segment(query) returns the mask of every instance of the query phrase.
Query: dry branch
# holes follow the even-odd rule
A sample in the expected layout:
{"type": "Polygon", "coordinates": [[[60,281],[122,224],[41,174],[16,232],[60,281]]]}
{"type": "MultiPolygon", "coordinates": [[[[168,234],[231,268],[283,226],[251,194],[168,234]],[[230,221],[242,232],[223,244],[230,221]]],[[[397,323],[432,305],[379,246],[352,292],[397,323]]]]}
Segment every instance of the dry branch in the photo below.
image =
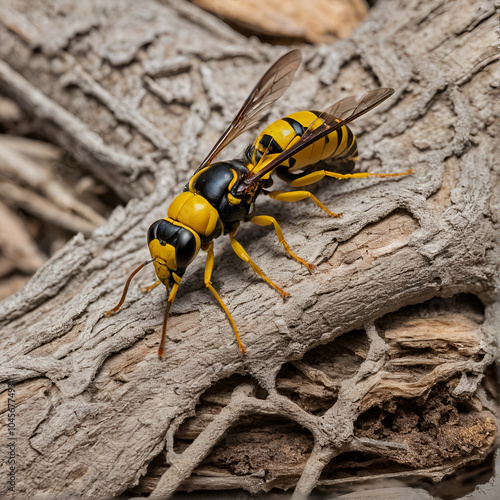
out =
{"type": "MultiPolygon", "coordinates": [[[[24,11],[13,6],[3,9],[0,20],[0,88],[43,126],[48,137],[75,156],[128,203],[87,239],[80,234],[43,266],[23,290],[0,305],[1,343],[0,380],[15,384],[18,465],[16,491],[17,497],[106,497],[152,491],[151,498],[165,498],[177,489],[244,488],[254,493],[295,486],[294,499],[305,498],[315,487],[345,493],[347,485],[399,478],[419,487],[416,477],[439,480],[472,463],[484,461],[495,446],[498,390],[488,371],[497,360],[500,307],[498,301],[498,109],[492,103],[498,86],[494,10],[488,2],[379,2],[362,26],[346,42],[304,50],[305,64],[294,85],[274,108],[270,119],[300,109],[325,107],[339,98],[379,86],[395,86],[396,96],[352,127],[359,136],[362,169],[389,173],[415,168],[415,175],[393,181],[326,182],[313,191],[333,211],[345,213],[342,219],[330,219],[306,202],[290,205],[263,200],[258,209],[279,218],[292,249],[317,265],[312,275],[284,255],[271,233],[259,228],[241,228],[241,242],[262,268],[292,296],[284,303],[231,253],[227,242],[217,241],[214,283],[233,313],[249,353],[242,359],[225,316],[203,286],[203,261],[194,264],[172,309],[165,361],[156,357],[166,293],[159,288],[144,296],[135,284],[121,313],[104,319],[103,312],[116,303],[127,274],[147,255],[144,233],[151,222],[165,215],[168,204],[227,124],[256,79],[282,49],[247,40],[187,2],[104,2],[68,2],[56,12],[41,4],[24,11]]],[[[227,150],[228,158],[246,145],[244,139],[227,150]]],[[[144,271],[145,283],[154,277],[144,271]]]]}

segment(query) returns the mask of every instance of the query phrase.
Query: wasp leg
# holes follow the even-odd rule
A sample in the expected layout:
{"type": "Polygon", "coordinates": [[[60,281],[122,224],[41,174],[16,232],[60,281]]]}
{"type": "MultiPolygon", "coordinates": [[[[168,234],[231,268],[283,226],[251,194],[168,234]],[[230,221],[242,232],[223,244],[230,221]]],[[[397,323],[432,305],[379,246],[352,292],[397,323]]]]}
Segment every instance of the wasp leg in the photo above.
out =
{"type": "Polygon", "coordinates": [[[164,354],[166,337],[166,331],[170,308],[175,298],[179,285],[178,283],[175,283],[172,288],[172,290],[169,296],[167,303],[162,330],[162,335],[159,348],[158,354],[159,358],[163,358],[164,354]]]}
{"type": "Polygon", "coordinates": [[[327,209],[325,205],[316,197],[308,191],[293,191],[289,192],[277,191],[272,191],[265,193],[271,198],[279,201],[292,202],[303,200],[307,198],[311,199],[316,205],[331,216],[336,217],[342,217],[342,213],[338,214],[334,213],[327,209]]]}
{"type": "Polygon", "coordinates": [[[284,237],[281,229],[276,219],[270,216],[262,215],[264,216],[255,216],[250,219],[250,222],[260,226],[267,226],[273,224],[277,236],[279,241],[284,247],[287,253],[293,258],[297,261],[305,266],[311,271],[315,266],[307,262],[292,252],[284,237]]]}
{"type": "Polygon", "coordinates": [[[335,172],[324,170],[319,170],[295,179],[289,183],[294,187],[303,187],[317,182],[326,176],[339,179],[377,177],[394,177],[408,175],[414,172],[411,168],[410,170],[400,173],[376,173],[362,172],[351,174],[340,174],[335,172]]]}
{"type": "Polygon", "coordinates": [[[212,286],[211,277],[213,269],[214,264],[214,260],[213,241],[209,245],[207,250],[207,258],[205,268],[204,277],[204,281],[205,285],[212,293],[226,314],[230,322],[236,337],[239,347],[241,354],[244,355],[246,354],[246,349],[241,340],[235,323],[229,311],[217,292],[212,286]]]}
{"type": "Polygon", "coordinates": [[[233,249],[237,256],[244,261],[248,263],[261,278],[267,283],[278,291],[281,295],[283,299],[291,294],[286,292],[279,287],[268,278],[262,270],[253,262],[248,254],[241,245],[234,237],[236,230],[235,230],[228,234],[233,249]]]}
{"type": "Polygon", "coordinates": [[[140,289],[142,293],[144,293],[148,292],[160,284],[162,282],[159,280],[154,283],[154,284],[149,286],[143,287],[140,289]]]}

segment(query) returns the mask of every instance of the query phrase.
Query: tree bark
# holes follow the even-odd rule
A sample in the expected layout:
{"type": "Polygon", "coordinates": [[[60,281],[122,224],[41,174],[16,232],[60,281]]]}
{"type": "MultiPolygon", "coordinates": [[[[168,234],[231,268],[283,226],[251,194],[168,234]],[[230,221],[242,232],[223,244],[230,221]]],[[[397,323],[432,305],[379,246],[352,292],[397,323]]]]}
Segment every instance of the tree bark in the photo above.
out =
{"type": "MultiPolygon", "coordinates": [[[[258,78],[284,50],[242,37],[189,3],[144,1],[68,2],[58,6],[3,3],[0,12],[0,88],[42,126],[45,133],[114,190],[126,204],[88,238],[77,235],[29,281],[23,290],[0,304],[2,421],[7,421],[10,400],[15,404],[16,498],[102,498],[151,492],[151,498],[166,498],[179,489],[244,489],[253,493],[295,487],[294,499],[304,498],[317,487],[338,494],[372,481],[372,497],[388,479],[403,485],[428,485],[424,479],[442,480],[468,464],[483,462],[496,446],[498,391],[491,367],[498,361],[499,301],[497,296],[499,251],[497,19],[490,2],[422,2],[380,1],[351,38],[329,46],[303,48],[304,63],[288,93],[273,108],[266,122],[300,109],[325,108],[340,98],[381,86],[395,87],[395,96],[352,126],[359,139],[361,171],[398,172],[413,168],[413,175],[397,179],[326,181],[311,190],[331,211],[344,213],[341,219],[330,218],[311,203],[282,204],[259,199],[258,211],[278,218],[292,250],[316,265],[312,274],[286,256],[270,230],[242,225],[239,241],[269,277],[292,294],[285,302],[232,253],[228,240],[217,240],[213,283],[233,315],[248,351],[242,358],[227,319],[203,284],[203,258],[192,264],[172,308],[165,360],[156,356],[166,299],[161,287],[142,295],[135,281],[120,313],[104,319],[103,313],[116,304],[128,273],[148,256],[144,235],[151,222],[166,216],[167,207],[234,115],[258,78]]],[[[254,130],[231,145],[223,155],[231,159],[256,135],[254,130]]],[[[11,439],[7,425],[0,431],[2,444],[11,439]]],[[[137,282],[155,280],[151,268],[137,282]]],[[[11,467],[2,455],[2,478],[11,467]]],[[[422,490],[414,489],[415,498],[429,498],[422,490]]],[[[7,494],[9,485],[2,481],[0,492],[7,494]]]]}

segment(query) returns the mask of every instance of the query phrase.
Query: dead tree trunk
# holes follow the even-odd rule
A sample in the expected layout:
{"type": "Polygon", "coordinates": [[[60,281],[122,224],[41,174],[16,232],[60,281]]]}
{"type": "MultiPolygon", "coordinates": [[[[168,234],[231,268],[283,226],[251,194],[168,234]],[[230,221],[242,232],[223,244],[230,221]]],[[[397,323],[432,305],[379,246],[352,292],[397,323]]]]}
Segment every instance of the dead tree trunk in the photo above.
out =
{"type": "MultiPolygon", "coordinates": [[[[1,346],[2,422],[7,421],[8,397],[15,403],[16,498],[106,497],[152,491],[151,498],[165,498],[177,490],[242,488],[252,492],[294,487],[297,499],[320,487],[338,494],[377,479],[420,487],[419,478],[438,481],[468,464],[482,462],[493,449],[497,430],[497,389],[487,371],[498,359],[499,304],[497,295],[499,251],[497,20],[490,2],[422,2],[380,1],[351,39],[329,46],[304,48],[305,62],[292,88],[272,110],[272,118],[301,109],[325,107],[344,96],[380,86],[394,86],[396,96],[353,126],[359,137],[360,169],[381,172],[416,171],[400,180],[326,181],[313,192],[333,211],[345,213],[342,219],[331,219],[310,203],[261,202],[259,211],[279,218],[291,248],[317,266],[312,275],[284,255],[273,234],[261,228],[241,228],[241,241],[258,264],[292,295],[285,303],[233,255],[227,242],[217,242],[214,284],[230,308],[249,353],[242,359],[226,318],[203,284],[203,259],[193,265],[173,307],[165,360],[158,360],[157,350],[166,298],[161,288],[143,296],[135,282],[120,313],[104,319],[103,312],[116,304],[127,274],[148,256],[144,234],[151,222],[166,215],[167,206],[237,110],[256,80],[283,49],[243,38],[189,3],[148,1],[68,2],[58,6],[2,3],[0,23],[0,88],[41,125],[52,140],[62,146],[128,202],[88,239],[79,234],[19,292],[0,304],[1,346]]],[[[232,158],[253,136],[248,135],[227,151],[232,158]]],[[[1,426],[1,443],[11,440],[10,427],[1,426]]],[[[2,478],[11,470],[2,450],[2,478]]],[[[446,482],[431,491],[436,495],[453,486],[446,482]]],[[[9,485],[2,479],[0,490],[5,495],[9,485]]],[[[150,270],[141,280],[154,279],[150,270]]]]}

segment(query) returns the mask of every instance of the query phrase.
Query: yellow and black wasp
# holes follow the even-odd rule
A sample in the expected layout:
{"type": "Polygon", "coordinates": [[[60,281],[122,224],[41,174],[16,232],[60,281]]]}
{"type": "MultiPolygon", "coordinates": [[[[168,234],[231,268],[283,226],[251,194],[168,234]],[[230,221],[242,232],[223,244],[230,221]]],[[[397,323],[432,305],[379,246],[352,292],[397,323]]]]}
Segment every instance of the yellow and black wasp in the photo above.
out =
{"type": "Polygon", "coordinates": [[[359,99],[347,96],[322,112],[304,111],[291,114],[269,125],[247,149],[243,158],[220,162],[212,162],[228,144],[259,120],[263,112],[283,94],[291,84],[301,61],[301,50],[292,50],[275,62],[259,81],[233,120],[191,178],[183,191],[171,203],[166,218],[158,220],[151,225],[146,236],[152,259],[141,264],[128,278],[120,302],[107,315],[118,311],[125,299],[130,282],[134,275],[147,264],[153,262],[158,280],[154,285],[142,290],[148,290],[163,282],[169,292],[158,356],[163,358],[169,311],[187,267],[202,249],[207,253],[204,281],[226,314],[233,328],[241,353],[246,352],[231,314],[212,285],[211,278],[214,262],[213,240],[224,234],[228,236],[233,249],[238,257],[249,264],[260,277],[279,292],[284,299],[289,294],[273,283],[253,261],[235,237],[241,221],[249,221],[260,226],[273,225],[279,241],[290,256],[311,270],[313,266],[291,251],[275,218],[267,215],[254,215],[255,200],[262,193],[278,201],[294,202],[308,198],[331,216],[341,216],[330,211],[311,193],[305,190],[283,191],[267,191],[273,182],[271,175],[276,173],[293,187],[302,187],[313,184],[326,176],[339,179],[371,177],[383,177],[407,175],[413,171],[393,174],[351,173],[358,155],[356,138],[347,124],[381,103],[395,92],[390,87],[368,91],[359,99]],[[326,170],[324,160],[336,161],[342,173],[326,170]]]}

